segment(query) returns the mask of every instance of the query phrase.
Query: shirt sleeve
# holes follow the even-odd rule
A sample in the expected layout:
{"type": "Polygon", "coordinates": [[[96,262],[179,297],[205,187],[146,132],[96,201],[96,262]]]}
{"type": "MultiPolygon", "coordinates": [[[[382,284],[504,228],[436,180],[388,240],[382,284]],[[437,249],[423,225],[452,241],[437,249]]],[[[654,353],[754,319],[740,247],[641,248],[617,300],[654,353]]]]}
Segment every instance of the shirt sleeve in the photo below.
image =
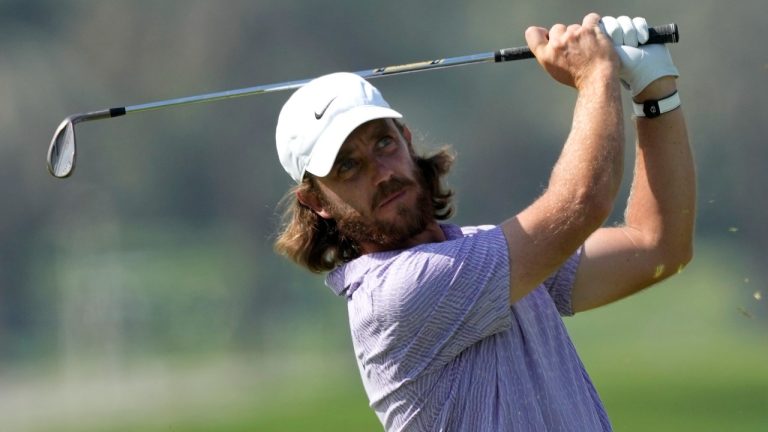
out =
{"type": "Polygon", "coordinates": [[[553,300],[558,311],[561,316],[573,316],[572,303],[572,291],[583,248],[583,245],[570,257],[566,261],[557,271],[544,282],[544,285],[553,300]]]}
{"type": "Polygon", "coordinates": [[[363,302],[373,308],[370,325],[375,326],[379,337],[365,338],[370,341],[384,342],[385,346],[368,347],[368,352],[379,353],[388,358],[408,377],[443,366],[468,347],[487,337],[510,327],[512,320],[509,301],[509,270],[507,246],[503,235],[497,227],[474,235],[444,242],[422,245],[400,253],[385,267],[367,277],[368,289],[362,290],[372,297],[363,302]]]}

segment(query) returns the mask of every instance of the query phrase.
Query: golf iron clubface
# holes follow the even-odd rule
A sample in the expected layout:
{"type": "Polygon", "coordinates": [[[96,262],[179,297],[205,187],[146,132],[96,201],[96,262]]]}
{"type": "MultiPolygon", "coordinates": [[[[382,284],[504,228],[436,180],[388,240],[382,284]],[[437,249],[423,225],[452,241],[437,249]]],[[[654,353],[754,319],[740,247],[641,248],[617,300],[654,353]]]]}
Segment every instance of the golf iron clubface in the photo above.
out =
{"type": "MultiPolygon", "coordinates": [[[[75,127],[77,123],[123,116],[130,113],[160,109],[175,106],[207,102],[239,97],[296,89],[308,83],[312,79],[305,79],[218,92],[165,100],[137,105],[106,109],[68,116],[57,128],[51,141],[47,155],[47,166],[50,173],[56,178],[65,178],[71,175],[75,167],[77,153],[75,127]]],[[[472,64],[493,62],[497,63],[530,58],[534,57],[528,47],[505,48],[491,52],[412,63],[401,65],[383,67],[355,72],[363,78],[368,79],[384,76],[439,69],[472,64]]],[[[663,43],[676,43],[680,39],[677,25],[673,23],[649,28],[649,38],[646,44],[663,43]]]]}

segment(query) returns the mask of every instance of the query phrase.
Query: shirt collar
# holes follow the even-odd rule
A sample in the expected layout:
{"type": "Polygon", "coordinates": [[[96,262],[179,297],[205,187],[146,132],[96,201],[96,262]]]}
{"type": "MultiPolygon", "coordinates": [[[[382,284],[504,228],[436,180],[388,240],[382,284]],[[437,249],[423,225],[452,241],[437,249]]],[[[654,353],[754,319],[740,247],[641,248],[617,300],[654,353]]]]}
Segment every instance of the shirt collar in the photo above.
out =
{"type": "MultiPolygon", "coordinates": [[[[330,272],[327,276],[325,282],[328,287],[337,295],[349,298],[362,282],[367,274],[373,271],[379,271],[381,267],[387,265],[389,260],[404,251],[402,250],[392,250],[394,251],[379,252],[367,254],[346,263],[330,272]]],[[[454,240],[462,237],[463,235],[460,227],[452,224],[440,224],[440,227],[445,235],[446,240],[454,240]]]]}

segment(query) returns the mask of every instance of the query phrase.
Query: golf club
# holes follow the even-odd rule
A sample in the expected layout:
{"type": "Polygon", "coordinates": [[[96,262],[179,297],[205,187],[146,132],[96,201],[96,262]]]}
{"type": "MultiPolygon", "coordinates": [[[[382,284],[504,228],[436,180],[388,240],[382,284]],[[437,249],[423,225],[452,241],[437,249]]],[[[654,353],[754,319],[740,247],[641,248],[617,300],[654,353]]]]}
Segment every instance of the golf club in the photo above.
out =
{"type": "MultiPolygon", "coordinates": [[[[160,109],[168,107],[221,100],[226,99],[296,89],[311,81],[311,79],[300,80],[271,84],[152,102],[136,105],[99,110],[85,113],[70,115],[58,126],[51,141],[47,155],[47,166],[50,173],[56,178],[65,178],[71,175],[75,167],[76,147],[75,124],[83,122],[117,117],[132,113],[160,109]]],[[[529,47],[506,48],[491,52],[377,68],[354,72],[366,79],[413,72],[447,68],[471,64],[493,62],[497,63],[534,57],[529,47]]],[[[645,43],[676,43],[679,39],[678,26],[675,23],[649,28],[649,40],[645,43]]]]}

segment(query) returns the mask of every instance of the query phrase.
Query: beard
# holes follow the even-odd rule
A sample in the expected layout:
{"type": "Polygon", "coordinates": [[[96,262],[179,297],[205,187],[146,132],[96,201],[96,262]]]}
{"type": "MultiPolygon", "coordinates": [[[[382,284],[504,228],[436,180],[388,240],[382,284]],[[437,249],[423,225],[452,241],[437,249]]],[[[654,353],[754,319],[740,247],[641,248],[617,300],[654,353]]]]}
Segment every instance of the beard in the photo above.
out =
{"type": "Polygon", "coordinates": [[[374,217],[366,218],[346,203],[325,203],[335,221],[341,237],[351,240],[358,245],[365,243],[373,243],[388,250],[402,248],[411,238],[424,231],[428,225],[434,218],[434,210],[432,204],[432,200],[423,177],[420,172],[414,172],[415,181],[401,177],[394,177],[378,187],[372,199],[372,210],[376,209],[382,201],[408,187],[416,187],[416,206],[410,206],[404,203],[396,203],[397,222],[380,221],[374,217]]]}

